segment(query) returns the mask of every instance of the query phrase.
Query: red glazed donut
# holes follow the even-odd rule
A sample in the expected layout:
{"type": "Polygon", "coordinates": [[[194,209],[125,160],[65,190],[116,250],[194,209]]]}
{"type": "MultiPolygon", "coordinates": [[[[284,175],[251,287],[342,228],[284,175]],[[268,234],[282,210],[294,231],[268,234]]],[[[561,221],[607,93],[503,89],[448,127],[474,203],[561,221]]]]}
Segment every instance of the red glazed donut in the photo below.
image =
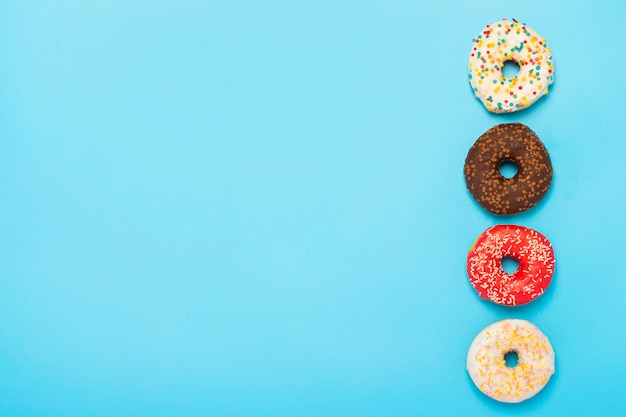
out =
{"type": "Polygon", "coordinates": [[[542,295],[551,282],[555,268],[555,259],[552,245],[545,236],[535,230],[521,226],[513,225],[496,225],[485,230],[477,239],[469,251],[467,258],[467,271],[470,283],[481,298],[503,305],[512,306],[525,304],[542,295]],[[519,266],[514,273],[509,274],[502,268],[502,260],[505,256],[518,261],[519,266]]]}

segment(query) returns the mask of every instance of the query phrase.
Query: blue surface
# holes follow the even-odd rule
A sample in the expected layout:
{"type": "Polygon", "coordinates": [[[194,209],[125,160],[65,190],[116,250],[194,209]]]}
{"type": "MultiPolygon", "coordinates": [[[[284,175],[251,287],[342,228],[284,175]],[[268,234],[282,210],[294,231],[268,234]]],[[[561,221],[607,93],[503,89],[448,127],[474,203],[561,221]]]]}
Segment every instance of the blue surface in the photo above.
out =
{"type": "Polygon", "coordinates": [[[0,4],[0,416],[410,416],[467,415],[599,416],[624,415],[626,280],[621,269],[626,225],[624,103],[626,88],[621,44],[626,3],[617,1],[571,3],[538,1],[481,3],[324,1],[64,0],[6,0],[0,4]],[[479,135],[496,123],[524,122],[539,134],[550,152],[555,171],[553,187],[539,207],[520,215],[501,219],[484,212],[466,192],[462,169],[466,152],[479,135]],[[505,17],[525,21],[549,41],[554,55],[556,81],[549,95],[527,110],[509,115],[491,115],[473,96],[465,74],[471,41],[486,24],[505,17]],[[533,227],[551,239],[557,255],[557,274],[546,295],[528,306],[510,309],[480,301],[465,278],[465,255],[472,242],[487,226],[507,222],[533,227]],[[531,320],[548,335],[557,353],[557,373],[543,392],[519,406],[496,403],[475,390],[465,370],[465,354],[474,336],[486,325],[509,316],[531,320]]]}

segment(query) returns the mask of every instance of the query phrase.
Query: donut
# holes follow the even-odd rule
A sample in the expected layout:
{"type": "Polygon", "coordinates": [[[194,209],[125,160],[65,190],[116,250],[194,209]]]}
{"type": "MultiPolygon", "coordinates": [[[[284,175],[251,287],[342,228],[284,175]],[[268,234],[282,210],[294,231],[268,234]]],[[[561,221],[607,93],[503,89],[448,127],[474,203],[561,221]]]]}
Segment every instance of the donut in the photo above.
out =
{"type": "Polygon", "coordinates": [[[546,237],[537,231],[523,226],[513,225],[497,225],[488,228],[478,237],[470,249],[467,256],[467,273],[471,285],[477,292],[480,298],[502,305],[509,306],[523,305],[541,296],[550,284],[555,270],[555,259],[553,247],[546,237]],[[506,257],[511,258],[518,262],[518,267],[511,275],[502,268],[502,260],[506,257]]]}
{"type": "Polygon", "coordinates": [[[468,69],[469,81],[476,97],[482,101],[488,111],[496,113],[514,112],[528,107],[548,92],[549,85],[554,82],[554,69],[552,55],[545,39],[524,23],[504,19],[486,26],[478,36],[472,40],[473,46],[469,56],[468,69]],[[502,69],[507,61],[519,65],[519,72],[513,77],[503,76],[502,69]]]}
{"type": "Polygon", "coordinates": [[[469,150],[465,161],[464,172],[467,188],[475,200],[486,210],[497,215],[506,215],[518,213],[534,207],[544,196],[551,186],[553,171],[549,155],[544,145],[536,134],[530,128],[520,123],[510,123],[497,125],[489,129],[479,137],[469,150]],[[500,166],[506,162],[511,162],[517,167],[518,171],[512,178],[505,178],[500,172],[500,166]]]}
{"type": "Polygon", "coordinates": [[[489,325],[476,336],[469,348],[466,363],[466,368],[472,380],[478,389],[488,396],[500,402],[517,403],[528,399],[534,396],[543,389],[555,371],[555,356],[554,351],[547,337],[535,325],[528,321],[516,319],[507,319],[489,325]],[[512,367],[508,366],[505,360],[505,355],[512,354],[517,355],[518,363],[512,367]]]}

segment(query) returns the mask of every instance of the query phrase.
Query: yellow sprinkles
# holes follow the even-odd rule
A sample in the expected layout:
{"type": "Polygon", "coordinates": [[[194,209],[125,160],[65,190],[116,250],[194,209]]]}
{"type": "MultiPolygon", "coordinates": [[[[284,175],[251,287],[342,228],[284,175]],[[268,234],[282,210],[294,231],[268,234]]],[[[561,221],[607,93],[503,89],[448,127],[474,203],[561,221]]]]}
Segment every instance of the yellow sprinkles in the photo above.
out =
{"type": "Polygon", "coordinates": [[[467,357],[467,370],[475,385],[485,394],[494,399],[502,402],[515,403],[520,402],[532,397],[541,391],[555,371],[555,355],[549,340],[535,325],[525,320],[509,319],[491,324],[479,333],[470,346],[467,357]],[[506,366],[505,355],[511,351],[518,355],[518,363],[512,367],[506,366]]]}
{"type": "Polygon", "coordinates": [[[551,52],[545,40],[531,28],[524,23],[504,19],[489,25],[474,40],[468,63],[468,73],[470,84],[476,97],[482,101],[489,112],[499,113],[514,112],[528,107],[541,97],[548,93],[548,87],[554,80],[554,68],[551,52]],[[519,66],[519,73],[512,77],[507,77],[501,72],[506,62],[512,62],[519,66]]]}

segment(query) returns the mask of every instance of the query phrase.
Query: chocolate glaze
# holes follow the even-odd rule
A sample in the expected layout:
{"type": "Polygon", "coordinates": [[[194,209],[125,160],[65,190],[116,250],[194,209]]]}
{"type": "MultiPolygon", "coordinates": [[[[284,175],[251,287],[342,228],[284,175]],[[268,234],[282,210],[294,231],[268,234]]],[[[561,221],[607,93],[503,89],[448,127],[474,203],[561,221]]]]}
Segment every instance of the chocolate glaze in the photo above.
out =
{"type": "Polygon", "coordinates": [[[480,136],[470,149],[465,161],[464,172],[467,188],[475,200],[485,209],[496,215],[506,215],[518,213],[534,207],[546,194],[552,182],[553,171],[548,152],[539,138],[530,128],[520,123],[498,124],[480,136]],[[511,178],[506,178],[500,174],[499,167],[506,160],[513,162],[518,168],[517,174],[511,178]]]}

